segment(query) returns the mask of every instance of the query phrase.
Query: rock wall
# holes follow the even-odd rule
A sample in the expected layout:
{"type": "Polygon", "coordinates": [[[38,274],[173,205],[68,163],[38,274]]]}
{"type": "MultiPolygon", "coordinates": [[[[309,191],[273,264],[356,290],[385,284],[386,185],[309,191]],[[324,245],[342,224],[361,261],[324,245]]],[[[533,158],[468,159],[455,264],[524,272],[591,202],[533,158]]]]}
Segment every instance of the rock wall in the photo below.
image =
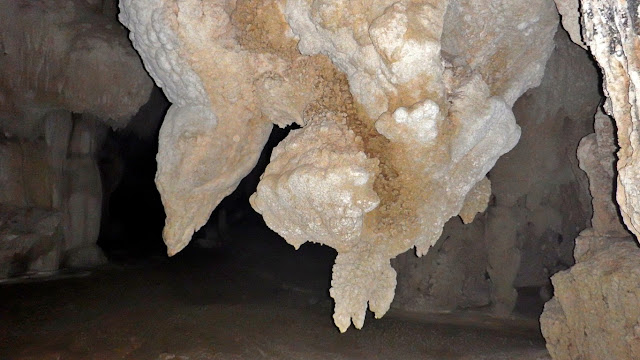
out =
{"type": "MultiPolygon", "coordinates": [[[[557,0],[558,8],[568,23],[567,27],[575,32],[581,30],[580,37],[599,65],[603,76],[603,89],[608,99],[602,109],[616,121],[613,127],[610,119],[601,112],[596,115],[596,134],[583,138],[578,153],[582,168],[588,173],[593,200],[594,216],[591,229],[585,230],[577,240],[575,252],[576,266],[552,278],[557,294],[546,306],[541,321],[542,330],[547,342],[547,346],[554,359],[635,359],[640,357],[639,315],[637,311],[640,305],[637,289],[639,251],[637,244],[639,214],[638,210],[638,155],[634,150],[638,145],[637,122],[637,101],[638,42],[638,5],[635,1],[596,0],[568,1],[557,0]],[[618,222],[618,210],[622,216],[625,228],[618,222]],[[635,236],[635,240],[626,235],[626,228],[635,236]],[[615,205],[611,194],[616,188],[615,205]],[[616,144],[611,133],[616,130],[616,144]],[[570,21],[580,21],[580,27],[570,21]]],[[[573,38],[579,38],[574,32],[573,38]]]]}
{"type": "Polygon", "coordinates": [[[131,31],[131,38],[146,67],[173,104],[161,129],[156,182],[167,214],[164,237],[170,255],[180,251],[203,224],[223,197],[230,193],[255,164],[273,123],[280,126],[295,122],[303,126],[278,145],[251,201],[266,223],[296,248],[308,240],[332,246],[339,252],[333,271],[331,294],[335,301],[334,321],[342,332],[352,323],[360,329],[368,306],[379,317],[388,311],[397,281],[389,260],[415,246],[419,255],[425,255],[439,238],[446,220],[461,213],[467,221],[486,206],[489,189],[485,176],[500,156],[514,147],[520,134],[510,107],[529,88],[538,85],[551,52],[557,24],[557,13],[551,1],[401,1],[357,2],[337,0],[304,0],[226,1],[122,0],[120,19],[131,31]]]}
{"type": "Polygon", "coordinates": [[[640,250],[631,238],[621,238],[605,237],[587,232],[576,239],[576,265],[569,270],[553,276],[553,283],[556,289],[556,296],[545,305],[545,310],[540,320],[543,333],[547,341],[547,348],[554,360],[566,360],[583,359],[587,360],[606,359],[630,360],[639,358],[640,354],[640,289],[637,284],[640,273],[640,250]]]}
{"type": "Polygon", "coordinates": [[[0,228],[0,245],[3,255],[0,261],[0,279],[8,277],[52,273],[58,270],[60,266],[79,267],[91,267],[106,261],[96,243],[100,226],[102,192],[100,175],[96,164],[95,153],[99,147],[105,131],[104,125],[96,119],[58,111],[48,115],[45,121],[45,137],[29,140],[0,136],[0,170],[4,174],[0,179],[0,214],[4,219],[0,228]]]}
{"type": "MultiPolygon", "coordinates": [[[[637,136],[635,124],[638,120],[636,111],[637,93],[636,79],[633,75],[638,71],[638,45],[635,40],[639,33],[637,7],[634,2],[611,0],[580,0],[579,17],[573,13],[565,15],[569,18],[580,20],[583,40],[598,63],[603,74],[603,89],[608,99],[603,109],[616,120],[618,150],[616,199],[625,224],[634,235],[640,234],[636,225],[640,220],[640,213],[634,209],[640,208],[637,184],[638,155],[633,151],[637,142],[637,136]]],[[[575,1],[558,0],[559,5],[566,2],[575,3],[575,1]]]]}
{"type": "Polygon", "coordinates": [[[492,190],[492,199],[485,213],[476,217],[473,223],[465,225],[455,217],[448,222],[440,239],[430,253],[419,259],[409,253],[402,254],[392,263],[398,272],[398,285],[393,306],[406,310],[426,312],[490,306],[495,314],[509,315],[516,304],[518,288],[540,288],[546,291],[551,275],[572,265],[574,238],[589,224],[591,209],[586,177],[577,165],[576,150],[581,138],[593,131],[592,116],[601,98],[597,88],[598,78],[597,70],[586,52],[571,42],[565,31],[559,30],[555,37],[555,49],[546,66],[545,74],[539,87],[527,91],[514,105],[514,114],[523,134],[514,149],[500,158],[489,174],[492,190]]]}
{"type": "Polygon", "coordinates": [[[13,136],[31,138],[43,135],[43,119],[46,113],[58,110],[95,115],[114,128],[125,127],[130,117],[148,100],[152,85],[140,64],[140,60],[126,39],[126,34],[121,27],[105,16],[88,2],[83,0],[64,1],[60,0],[48,0],[36,1],[18,0],[0,2],[0,52],[5,53],[0,59],[0,130],[13,136]]]}
{"type": "Polygon", "coordinates": [[[100,223],[102,194],[100,174],[96,162],[96,153],[102,143],[106,126],[122,128],[147,100],[153,86],[138,57],[126,39],[126,33],[118,23],[104,14],[109,2],[78,0],[69,1],[53,0],[31,1],[0,1],[0,148],[0,246],[0,279],[10,276],[50,273],[62,266],[87,267],[106,261],[96,244],[100,223]]]}

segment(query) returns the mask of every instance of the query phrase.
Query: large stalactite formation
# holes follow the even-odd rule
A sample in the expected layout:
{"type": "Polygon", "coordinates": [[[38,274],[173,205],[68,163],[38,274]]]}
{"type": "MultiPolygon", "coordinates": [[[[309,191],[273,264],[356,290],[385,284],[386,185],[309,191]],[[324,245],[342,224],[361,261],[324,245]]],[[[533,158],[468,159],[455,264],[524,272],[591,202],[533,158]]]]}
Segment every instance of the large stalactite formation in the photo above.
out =
{"type": "Polygon", "coordinates": [[[170,255],[182,250],[220,202],[254,166],[272,125],[300,124],[301,128],[292,132],[275,150],[251,202],[269,226],[296,247],[308,241],[329,245],[339,251],[333,270],[331,294],[335,301],[334,321],[342,332],[352,323],[360,329],[368,306],[379,318],[390,308],[396,282],[389,260],[415,246],[418,256],[426,253],[439,237],[446,220],[461,213],[467,221],[486,207],[490,186],[485,176],[500,156],[515,146],[521,134],[510,107],[525,90],[538,85],[552,49],[558,19],[554,4],[548,1],[455,1],[237,0],[121,0],[120,21],[132,31],[130,36],[151,75],[173,103],[161,129],[156,180],[167,214],[164,236],[170,255]]]}

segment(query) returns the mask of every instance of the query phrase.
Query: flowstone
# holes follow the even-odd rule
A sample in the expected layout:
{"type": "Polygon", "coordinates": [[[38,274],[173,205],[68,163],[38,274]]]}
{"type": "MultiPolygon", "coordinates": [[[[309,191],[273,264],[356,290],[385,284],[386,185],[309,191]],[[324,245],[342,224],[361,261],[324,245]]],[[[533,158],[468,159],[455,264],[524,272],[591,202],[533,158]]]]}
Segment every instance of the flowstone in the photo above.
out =
{"type": "Polygon", "coordinates": [[[538,85],[553,46],[558,17],[552,2],[542,0],[528,1],[403,1],[287,0],[270,1],[122,0],[120,19],[131,31],[131,38],[151,74],[173,104],[161,129],[156,180],[167,214],[164,236],[170,255],[182,249],[224,196],[228,195],[255,164],[273,123],[282,126],[295,122],[302,126],[276,147],[251,203],[268,225],[296,247],[308,241],[329,245],[339,251],[333,271],[331,294],[335,301],[334,321],[342,333],[353,323],[360,329],[368,306],[380,318],[392,303],[396,282],[390,259],[414,247],[423,256],[438,239],[446,220],[461,213],[467,221],[486,206],[490,188],[485,176],[499,157],[515,146],[521,133],[510,107],[526,89],[538,85]]]}

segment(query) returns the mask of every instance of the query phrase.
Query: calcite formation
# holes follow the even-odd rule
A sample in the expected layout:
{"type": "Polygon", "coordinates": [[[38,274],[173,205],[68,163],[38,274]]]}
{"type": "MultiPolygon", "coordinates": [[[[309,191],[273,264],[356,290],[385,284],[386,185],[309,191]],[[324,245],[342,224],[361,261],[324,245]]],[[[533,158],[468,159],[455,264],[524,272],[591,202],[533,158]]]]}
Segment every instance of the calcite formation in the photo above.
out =
{"type": "Polygon", "coordinates": [[[594,215],[591,229],[584,230],[576,241],[575,257],[578,264],[569,270],[555,275],[552,279],[556,290],[554,299],[547,303],[541,319],[542,332],[547,341],[547,347],[554,359],[637,359],[640,355],[640,315],[637,310],[640,304],[637,282],[640,267],[637,237],[640,233],[639,155],[635,151],[638,147],[638,40],[638,3],[634,1],[600,0],[581,0],[578,7],[562,5],[571,1],[557,0],[559,11],[570,9],[579,13],[567,15],[566,19],[579,19],[581,27],[574,25],[569,29],[581,29],[581,37],[602,70],[604,92],[607,98],[603,108],[615,121],[616,139],[611,135],[614,130],[610,118],[600,112],[596,115],[595,134],[582,139],[578,153],[581,167],[588,173],[593,200],[594,215]],[[615,182],[617,205],[610,196],[615,182]],[[621,214],[626,230],[618,220],[618,209],[621,214]],[[636,238],[627,236],[627,228],[636,238]],[[613,169],[614,162],[617,172],[613,169]]]}
{"type": "Polygon", "coordinates": [[[122,27],[82,0],[47,0],[37,1],[17,0],[0,2],[0,128],[6,135],[33,138],[43,135],[44,124],[47,113],[61,110],[94,115],[113,128],[124,128],[129,120],[148,99],[153,85],[140,63],[139,57],[127,42],[126,33],[122,27]]]}
{"type": "MultiPolygon", "coordinates": [[[[616,199],[625,224],[634,235],[640,235],[640,155],[634,150],[639,146],[638,133],[638,81],[640,81],[636,75],[639,69],[640,51],[637,40],[640,29],[638,17],[638,4],[634,1],[610,0],[581,0],[579,8],[564,3],[573,3],[577,1],[556,0],[564,18],[579,20],[582,26],[568,25],[574,29],[581,29],[581,37],[600,66],[603,76],[603,89],[608,99],[604,107],[605,111],[615,119],[617,132],[618,158],[616,166],[618,174],[617,178],[616,199]]],[[[574,34],[573,38],[577,38],[578,34],[574,34]]]]}
{"type": "Polygon", "coordinates": [[[228,195],[255,164],[273,123],[281,127],[294,122],[302,126],[276,147],[251,202],[269,226],[296,247],[308,241],[329,245],[338,251],[330,293],[335,301],[334,321],[342,332],[352,324],[362,327],[368,306],[379,318],[389,309],[397,280],[389,260],[413,247],[423,256],[436,241],[446,220],[461,213],[466,222],[485,207],[491,189],[485,176],[499,157],[515,146],[520,134],[510,107],[526,89],[538,85],[551,52],[558,16],[551,1],[458,1],[234,0],[122,0],[120,19],[131,31],[131,39],[151,74],[173,104],[161,129],[156,180],[167,214],[164,236],[170,255],[182,249],[224,196],[228,195]]]}
{"type": "Polygon", "coordinates": [[[146,73],[138,56],[127,40],[125,28],[102,12],[114,1],[90,0],[0,1],[0,218],[12,219],[0,226],[0,277],[52,274],[62,267],[90,267],[107,261],[97,244],[101,221],[102,187],[96,154],[102,143],[107,127],[123,128],[149,98],[153,83],[146,73]],[[42,214],[47,214],[45,225],[41,223],[42,214]]]}
{"type": "Polygon", "coordinates": [[[629,235],[628,231],[623,226],[619,217],[617,205],[612,199],[615,181],[615,157],[616,147],[613,120],[599,109],[595,116],[595,133],[588,135],[581,140],[577,153],[581,169],[587,173],[589,178],[589,187],[592,198],[593,215],[591,225],[594,233],[602,236],[617,237],[625,237],[629,235]]]}
{"type": "Polygon", "coordinates": [[[547,342],[547,348],[554,360],[567,360],[582,359],[589,360],[610,359],[631,360],[640,358],[640,289],[637,284],[640,273],[640,251],[632,238],[603,237],[590,229],[585,231],[576,240],[576,265],[570,269],[556,274],[552,279],[556,290],[554,298],[545,305],[545,309],[540,319],[542,332],[547,342]]]}

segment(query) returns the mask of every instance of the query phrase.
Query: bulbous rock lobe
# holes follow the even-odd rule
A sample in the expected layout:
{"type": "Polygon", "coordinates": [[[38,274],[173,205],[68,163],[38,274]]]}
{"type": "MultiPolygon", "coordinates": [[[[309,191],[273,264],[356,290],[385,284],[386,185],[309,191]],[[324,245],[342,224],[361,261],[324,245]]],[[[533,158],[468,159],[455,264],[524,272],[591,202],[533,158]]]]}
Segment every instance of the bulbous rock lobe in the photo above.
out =
{"type": "Polygon", "coordinates": [[[482,208],[490,190],[485,176],[499,157],[514,146],[520,135],[510,105],[528,88],[538,84],[551,51],[557,20],[554,7],[544,0],[492,1],[380,1],[310,0],[268,1],[122,0],[124,19],[149,69],[168,94],[175,107],[169,112],[161,133],[157,181],[168,216],[164,236],[171,253],[180,250],[213,209],[255,163],[271,122],[282,126],[295,121],[302,126],[276,147],[251,203],[270,226],[296,248],[308,240],[328,245],[338,250],[330,294],[335,300],[334,323],[345,332],[352,322],[360,329],[368,306],[381,318],[392,303],[396,281],[389,260],[415,246],[419,255],[426,253],[438,238],[447,219],[460,213],[467,221],[482,208]],[[473,42],[468,39],[478,28],[495,28],[491,35],[473,42]],[[535,42],[535,51],[523,45],[535,42]]]}

